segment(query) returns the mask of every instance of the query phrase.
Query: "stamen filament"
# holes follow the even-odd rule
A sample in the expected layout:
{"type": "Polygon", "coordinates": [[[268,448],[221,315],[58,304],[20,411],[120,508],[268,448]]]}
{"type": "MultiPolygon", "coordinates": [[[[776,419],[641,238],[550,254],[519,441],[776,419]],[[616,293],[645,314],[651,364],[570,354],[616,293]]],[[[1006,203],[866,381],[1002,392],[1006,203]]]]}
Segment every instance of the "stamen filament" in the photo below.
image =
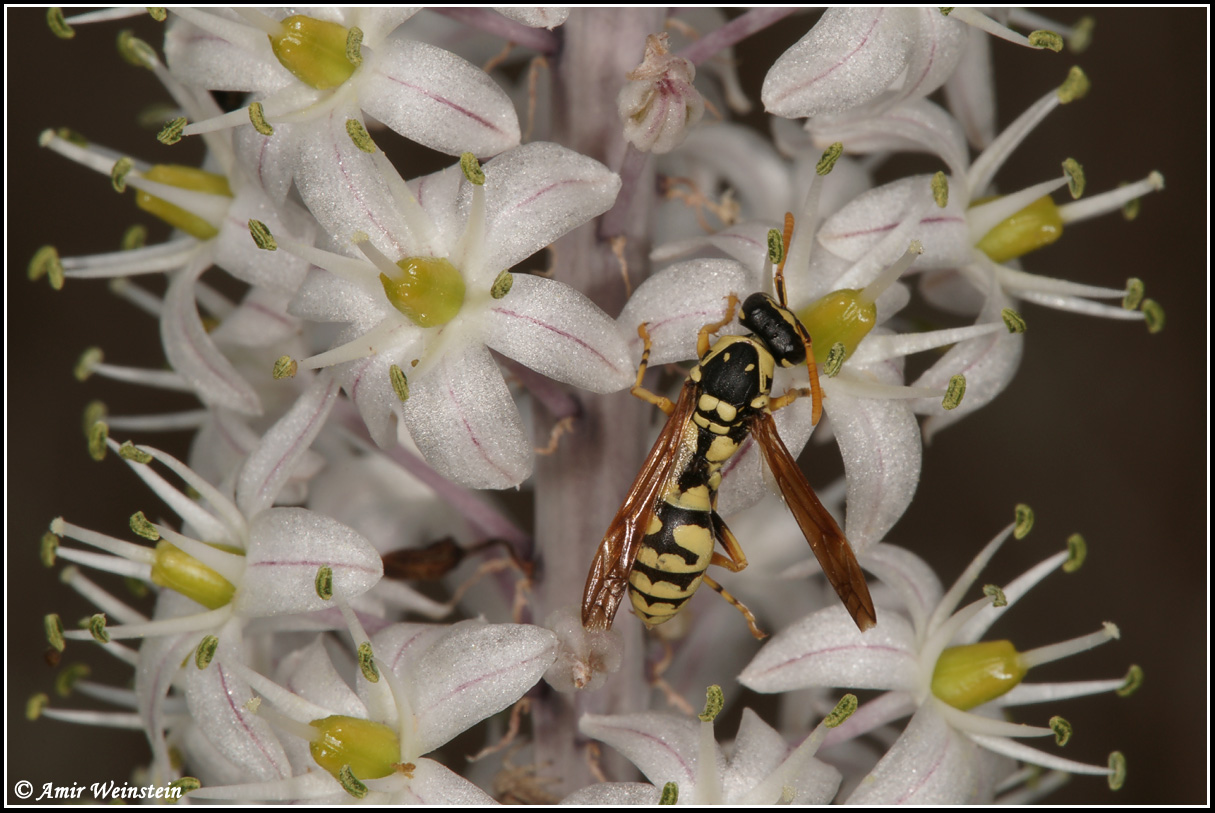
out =
{"type": "Polygon", "coordinates": [[[1034,103],[1011,124],[1001,132],[973,163],[965,178],[967,195],[967,200],[973,200],[986,190],[995,174],[1020,143],[1033,131],[1042,120],[1060,104],[1056,89],[1052,89],[1034,103]]]}
{"type": "Polygon", "coordinates": [[[73,539],[105,551],[126,560],[151,566],[155,559],[155,553],[149,548],[86,529],[67,522],[60,517],[52,521],[49,529],[56,535],[73,539]]]}
{"type": "Polygon", "coordinates": [[[1111,624],[1107,624],[1100,631],[1066,641],[1041,647],[1020,653],[1020,659],[1027,669],[1039,665],[1068,657],[1088,650],[1119,637],[1117,627],[1111,624]]]}
{"type": "MultiPolygon", "coordinates": [[[[112,639],[141,638],[217,629],[223,625],[232,615],[232,609],[230,605],[217,609],[179,618],[155,620],[143,623],[107,626],[106,631],[112,639]]],[[[87,630],[75,630],[64,633],[64,637],[74,640],[93,640],[92,634],[87,630]]]]}
{"type": "MultiPolygon", "coordinates": [[[[121,622],[129,624],[147,622],[147,617],[121,601],[82,573],[75,567],[68,567],[61,573],[60,580],[88,601],[99,610],[121,622]]],[[[150,566],[146,576],[138,577],[147,582],[150,577],[150,566]]],[[[66,549],[60,548],[60,554],[64,553],[66,549]]],[[[88,553],[81,551],[73,551],[73,553],[88,553]]]]}
{"type": "Polygon", "coordinates": [[[1068,178],[1062,177],[1057,179],[1041,182],[1025,189],[972,207],[967,211],[966,220],[972,242],[977,243],[993,229],[1005,220],[1019,212],[1040,198],[1050,194],[1066,185],[1068,178]]]}
{"type": "Polygon", "coordinates": [[[1084,220],[1121,209],[1127,203],[1149,193],[1164,190],[1164,177],[1158,172],[1152,172],[1147,178],[1092,197],[1058,206],[1058,213],[1065,224],[1084,220]]]}
{"type": "Polygon", "coordinates": [[[138,730],[144,730],[144,724],[140,714],[132,712],[109,712],[78,710],[66,710],[47,708],[42,711],[42,716],[70,723],[119,729],[138,730]]]}
{"type": "Polygon", "coordinates": [[[125,558],[70,548],[60,547],[58,551],[58,558],[100,571],[122,576],[146,581],[150,580],[151,566],[140,562],[133,562],[125,558]]]}
{"type": "Polygon", "coordinates": [[[79,279],[121,277],[170,271],[185,265],[198,246],[198,241],[190,236],[160,244],[137,249],[74,257],[60,258],[66,277],[79,279]]]}
{"type": "Polygon", "coordinates": [[[954,7],[950,12],[949,17],[985,32],[995,37],[1026,47],[1033,47],[1026,37],[999,23],[976,8],[966,7],[954,7]]]}

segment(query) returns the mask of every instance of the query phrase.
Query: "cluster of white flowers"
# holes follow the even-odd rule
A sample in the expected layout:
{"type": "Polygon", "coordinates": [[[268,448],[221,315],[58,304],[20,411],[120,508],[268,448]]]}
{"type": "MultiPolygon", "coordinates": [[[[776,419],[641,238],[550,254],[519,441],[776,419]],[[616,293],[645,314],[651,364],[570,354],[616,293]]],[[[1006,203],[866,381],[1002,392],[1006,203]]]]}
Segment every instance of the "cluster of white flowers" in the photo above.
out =
{"type": "MultiPolygon", "coordinates": [[[[30,276],[63,288],[101,279],[157,322],[167,369],[138,369],[86,352],[76,373],[194,397],[190,411],[119,415],[94,402],[84,419],[89,451],[108,468],[121,459],[177,517],[131,516],[132,542],[55,517],[43,542],[43,561],[97,609],[79,629],[45,618],[54,659],[95,642],[133,673],[131,689],[87,681],[67,665],[63,685],[122,710],[34,697],[31,714],[145,731],[152,751],[147,781],[178,784],[196,800],[451,803],[506,801],[938,804],[1038,798],[1066,773],[1101,774],[1117,789],[1127,770],[1120,752],[1094,766],[1022,745],[1014,738],[1071,735],[1065,720],[1027,726],[999,716],[1011,706],[1134,689],[1141,675],[1076,684],[1023,684],[1027,670],[1118,637],[1117,627],[1025,652],[982,636],[1003,612],[1052,571],[1080,566],[1083,540],[960,609],[970,587],[1005,538],[1028,534],[1033,515],[1026,506],[948,589],[918,556],[886,540],[916,495],[925,439],[1000,396],[1019,368],[1033,305],[1163,327],[1163,311],[1135,277],[1099,287],[1036,275],[1020,258],[1059,239],[1066,224],[1133,208],[1164,185],[1160,173],[1088,196],[1079,162],[1043,163],[1041,183],[993,182],[1006,159],[1050,112],[1084,98],[1090,81],[1074,66],[1006,129],[996,131],[990,53],[994,36],[1034,50],[1084,50],[1091,26],[1060,27],[1013,11],[1000,21],[968,9],[832,9],[813,22],[780,9],[663,14],[659,10],[503,9],[155,9],[164,42],[119,36],[121,56],[156,76],[172,106],[143,153],[128,156],[70,130],[45,129],[40,146],[96,173],[174,230],[166,242],[145,245],[134,234],[119,252],[68,257],[49,244],[30,260],[30,276]],[[585,631],[576,616],[586,570],[654,433],[653,411],[630,399],[646,324],[652,368],[696,359],[699,329],[728,319],[732,296],[784,292],[817,349],[822,397],[796,399],[774,413],[783,442],[796,456],[814,434],[837,442],[845,477],[824,496],[874,584],[878,626],[862,633],[809,569],[802,534],[769,492],[757,443],[748,440],[724,469],[720,502],[752,565],[729,585],[775,636],[757,652],[738,613],[704,595],[667,628],[649,634],[623,613],[610,633],[585,631]],[[740,85],[731,48],[773,24],[809,30],[768,68],[760,92],[740,85]],[[733,746],[718,746],[713,719],[745,687],[757,692],[796,692],[768,722],[746,707],[733,746]],[[430,756],[462,732],[513,706],[485,736],[488,753],[479,765],[430,756]],[[879,182],[881,163],[901,152],[925,153],[940,171],[879,182]],[[151,590],[156,603],[140,610],[103,584],[115,574],[151,590]],[[758,101],[768,113],[769,134],[729,120],[758,101]],[[161,432],[189,433],[187,462],[158,449],[161,432]],[[206,143],[199,166],[173,160],[189,139],[206,143]],[[932,328],[903,313],[913,299],[935,310],[932,328]],[[944,350],[910,377],[906,357],[944,350]],[[636,776],[600,742],[632,761],[650,784],[625,783],[636,776]],[[860,705],[842,689],[885,690],[860,705]],[[163,295],[133,277],[163,274],[163,295]],[[696,723],[690,712],[709,686],[709,704],[696,723]]],[[[47,20],[60,37],[89,37],[133,9],[66,17],[53,8],[47,20]]],[[[806,386],[806,366],[778,371],[773,393],[806,386]]]]}

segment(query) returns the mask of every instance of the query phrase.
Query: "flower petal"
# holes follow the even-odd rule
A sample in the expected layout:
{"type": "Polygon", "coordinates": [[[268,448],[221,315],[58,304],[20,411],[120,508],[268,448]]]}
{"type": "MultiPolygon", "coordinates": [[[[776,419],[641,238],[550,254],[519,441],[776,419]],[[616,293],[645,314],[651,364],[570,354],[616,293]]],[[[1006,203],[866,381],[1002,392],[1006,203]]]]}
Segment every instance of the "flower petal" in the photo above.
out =
{"type": "MultiPolygon", "coordinates": [[[[490,161],[484,166],[487,224],[485,255],[489,263],[490,280],[502,269],[509,268],[610,208],[620,188],[620,177],[599,162],[556,144],[537,142],[522,146],[490,161]]],[[[463,198],[471,198],[471,189],[464,183],[461,193],[463,198]]]]}
{"type": "Polygon", "coordinates": [[[835,117],[811,123],[809,129],[816,143],[824,147],[837,141],[845,144],[849,153],[865,154],[889,151],[909,151],[934,153],[944,161],[951,175],[956,178],[964,177],[969,164],[966,141],[960,126],[948,113],[930,101],[921,99],[901,104],[877,116],[861,115],[835,117]]]}
{"type": "Polygon", "coordinates": [[[414,759],[411,779],[400,792],[392,794],[391,804],[430,805],[486,806],[495,804],[495,800],[474,784],[439,763],[429,759],[414,759]]]}
{"type": "Polygon", "coordinates": [[[599,393],[614,392],[630,385],[635,378],[627,344],[616,323],[581,293],[557,281],[517,273],[510,292],[485,313],[486,344],[492,349],[550,378],[599,393]]]}
{"type": "Polygon", "coordinates": [[[878,764],[847,800],[847,804],[889,805],[894,804],[957,804],[981,800],[979,748],[951,728],[929,702],[914,715],[903,733],[878,764]]]}
{"type": "Polygon", "coordinates": [[[233,600],[234,610],[244,616],[270,616],[322,610],[335,605],[317,594],[318,570],[323,567],[331,568],[333,599],[348,602],[372,588],[382,576],[383,568],[379,554],[369,542],[356,532],[335,520],[302,508],[270,508],[256,515],[250,522],[250,544],[247,552],[245,577],[233,600]]]}
{"type": "Polygon", "coordinates": [[[860,632],[843,606],[833,605],[803,619],[775,635],[760,651],[739,676],[739,681],[749,688],[762,693],[772,693],[817,686],[843,686],[874,689],[915,690],[919,684],[919,659],[914,630],[905,618],[893,611],[879,613],[880,620],[877,626],[864,633],[860,632]]]}
{"type": "Polygon", "coordinates": [[[507,18],[531,27],[551,29],[565,22],[570,12],[570,7],[493,7],[495,11],[507,18]]]}
{"type": "Polygon", "coordinates": [[[533,453],[517,409],[498,369],[484,346],[473,344],[447,353],[416,382],[410,381],[410,396],[403,409],[404,420],[412,438],[427,461],[442,474],[462,484],[477,488],[508,488],[518,485],[531,474],[533,453]]]}
{"type": "Polygon", "coordinates": [[[765,77],[761,97],[767,112],[787,118],[801,118],[841,112],[874,99],[886,90],[906,68],[916,27],[914,19],[915,10],[887,8],[845,9],[828,9],[808,34],[779,58],[765,77]]]}
{"type": "Polygon", "coordinates": [[[405,137],[452,156],[468,151],[480,156],[492,156],[517,145],[520,139],[519,123],[512,103],[504,91],[485,73],[453,53],[422,42],[395,39],[380,45],[371,70],[360,79],[359,98],[365,111],[405,137]]]}
{"type": "MultiPolygon", "coordinates": [[[[696,780],[698,747],[700,736],[700,723],[686,717],[668,714],[651,712],[629,715],[584,715],[579,722],[579,730],[585,735],[599,740],[613,747],[636,766],[651,782],[660,787],[667,782],[677,782],[681,795],[690,796],[696,780]]],[[[719,748],[715,748],[719,764],[718,773],[725,772],[725,760],[719,748]]]]}

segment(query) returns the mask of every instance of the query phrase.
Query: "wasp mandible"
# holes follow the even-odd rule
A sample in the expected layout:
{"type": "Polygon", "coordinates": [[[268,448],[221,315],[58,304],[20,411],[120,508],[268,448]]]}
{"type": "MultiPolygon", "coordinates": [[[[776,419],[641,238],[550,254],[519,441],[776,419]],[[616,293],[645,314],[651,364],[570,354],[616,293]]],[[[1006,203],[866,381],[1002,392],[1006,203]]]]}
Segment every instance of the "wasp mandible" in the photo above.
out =
{"type": "Polygon", "coordinates": [[[582,603],[582,625],[589,630],[609,629],[627,587],[634,610],[649,628],[672,618],[703,582],[742,612],[754,636],[763,638],[752,613],[705,572],[711,563],[738,573],[748,564],[741,546],[715,510],[722,467],[738,450],[748,435],[754,438],[787,503],[829,581],[861,631],[876,624],[876,614],[863,573],[844,534],[818,498],[778,434],[773,413],[806,395],[813,399],[815,423],[821,411],[821,399],[809,334],[787,304],[783,274],[783,257],[792,233],[792,217],[787,217],[775,279],[776,298],[764,293],[751,294],[742,304],[740,322],[751,334],[722,336],[710,345],[710,336],[734,320],[739,299],[731,293],[724,319],[701,327],[697,340],[698,357],[675,403],[642,387],[652,345],[644,322],[638,329],[644,348],[632,394],[662,409],[669,417],[597,551],[588,576],[582,603]],[[789,368],[807,362],[811,386],[771,398],[771,383],[777,364],[789,368]],[[719,542],[725,554],[714,551],[719,542]]]}

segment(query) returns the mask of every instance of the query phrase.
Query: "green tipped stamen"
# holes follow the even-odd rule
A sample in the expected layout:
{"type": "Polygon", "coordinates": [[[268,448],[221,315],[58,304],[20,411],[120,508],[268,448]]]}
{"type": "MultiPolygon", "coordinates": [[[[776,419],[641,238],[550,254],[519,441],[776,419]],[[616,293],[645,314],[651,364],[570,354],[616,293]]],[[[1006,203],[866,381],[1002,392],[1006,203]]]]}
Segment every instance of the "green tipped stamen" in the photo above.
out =
{"type": "Polygon", "coordinates": [[[982,591],[992,602],[992,607],[1006,607],[1008,603],[1005,595],[1001,588],[995,585],[990,584],[983,587],[982,591]]]}
{"type": "Polygon", "coordinates": [[[93,615],[88,619],[87,626],[89,633],[96,642],[103,644],[108,644],[111,640],[111,636],[106,628],[107,620],[104,613],[98,613],[93,615]]]}
{"type": "Polygon", "coordinates": [[[1082,70],[1077,66],[1073,66],[1063,84],[1055,91],[1060,104],[1066,104],[1084,97],[1091,87],[1091,82],[1082,70]]]}
{"type": "Polygon", "coordinates": [[[1069,573],[1073,573],[1080,569],[1086,559],[1087,551],[1087,546],[1083,537],[1079,533],[1074,533],[1067,540],[1067,547],[1068,557],[1061,567],[1064,572],[1069,573]]]}
{"type": "Polygon", "coordinates": [[[374,654],[370,642],[366,641],[359,644],[357,651],[357,658],[361,673],[366,680],[371,683],[378,683],[380,679],[378,668],[376,664],[374,654]]]}
{"type": "Polygon", "coordinates": [[[485,180],[485,176],[483,171],[477,158],[473,153],[465,152],[460,157],[460,166],[465,178],[471,183],[478,186],[484,185],[485,180]]]}
{"type": "Polygon", "coordinates": [[[1140,666],[1133,664],[1129,668],[1124,680],[1124,685],[1114,692],[1120,697],[1128,697],[1135,693],[1142,685],[1144,680],[1144,672],[1140,666]]]}
{"type": "Polygon", "coordinates": [[[679,794],[677,782],[665,782],[660,795],[658,805],[677,805],[679,794]]]}
{"type": "Polygon", "coordinates": [[[40,560],[45,567],[49,568],[53,567],[56,561],[59,544],[59,537],[52,532],[48,531],[42,536],[40,543],[40,550],[39,552],[40,560]]]}
{"type": "Polygon", "coordinates": [[[117,452],[122,459],[144,464],[150,463],[154,459],[151,454],[141,449],[128,440],[123,442],[117,452]]]}
{"type": "Polygon", "coordinates": [[[942,401],[942,408],[946,410],[952,410],[961,404],[966,390],[966,380],[964,375],[957,374],[951,377],[942,401]]]}
{"type": "Polygon", "coordinates": [[[1126,288],[1126,294],[1123,299],[1122,303],[1122,307],[1127,310],[1136,310],[1140,305],[1143,300],[1145,291],[1145,284],[1141,279],[1133,277],[1127,279],[1126,288]]]}
{"type": "Polygon", "coordinates": [[[392,364],[389,369],[390,381],[392,388],[394,392],[402,403],[408,400],[410,394],[408,384],[408,379],[402,368],[398,365],[392,364]]]}
{"type": "Polygon", "coordinates": [[[706,702],[703,710],[698,716],[702,722],[713,722],[723,709],[724,705],[724,695],[720,686],[715,684],[707,687],[706,694],[706,702]]]}
{"type": "Polygon", "coordinates": [[[63,668],[56,676],[54,683],[56,693],[62,697],[69,697],[72,693],[76,683],[90,675],[91,669],[87,664],[77,663],[63,668]]]}
{"type": "Polygon", "coordinates": [[[1070,739],[1072,734],[1072,725],[1065,719],[1056,715],[1050,719],[1048,725],[1055,734],[1056,742],[1057,746],[1065,746],[1070,739]]]}
{"type": "Polygon", "coordinates": [[[362,799],[368,794],[369,790],[354,774],[352,769],[349,765],[345,765],[340,768],[336,777],[343,788],[349,795],[356,799],[362,799]]]}
{"type": "Polygon", "coordinates": [[[934,201],[938,207],[943,209],[948,205],[949,191],[948,179],[943,171],[938,171],[932,176],[931,183],[931,188],[934,201]]]}
{"type": "Polygon", "coordinates": [[[1068,188],[1072,198],[1076,199],[1080,198],[1083,194],[1086,183],[1083,167],[1075,159],[1067,158],[1062,165],[1064,173],[1067,178],[1068,188]]]}
{"type": "Polygon", "coordinates": [[[767,234],[768,258],[771,263],[775,266],[779,266],[784,259],[784,253],[785,251],[782,232],[776,229],[770,229],[767,234]]]}
{"type": "Polygon", "coordinates": [[[1110,754],[1108,762],[1108,766],[1110,771],[1108,783],[1111,790],[1119,790],[1125,782],[1127,773],[1127,765],[1125,757],[1121,752],[1115,751],[1110,754]]]}
{"type": "Polygon", "coordinates": [[[333,596],[333,571],[331,567],[323,565],[319,567],[315,579],[315,589],[318,597],[325,601],[331,600],[333,596]]]}
{"type": "Polygon", "coordinates": [[[490,294],[492,299],[498,300],[504,298],[509,292],[513,286],[513,275],[507,270],[502,270],[491,285],[490,294]]]}
{"type": "Polygon", "coordinates": [[[848,719],[856,710],[859,704],[858,698],[853,694],[849,693],[844,695],[839,701],[831,712],[823,721],[823,725],[828,728],[836,728],[848,719]]]}
{"type": "Polygon", "coordinates": [[[55,290],[62,290],[64,283],[64,270],[57,249],[53,246],[47,245],[40,248],[34,255],[27,268],[27,276],[31,281],[35,281],[43,276],[47,276],[51,287],[55,290]]]}
{"type": "Polygon", "coordinates": [[[42,714],[45,708],[49,705],[50,699],[48,695],[44,693],[39,693],[30,697],[26,704],[25,713],[26,719],[32,721],[38,719],[42,714]]]}
{"type": "Polygon", "coordinates": [[[47,9],[46,18],[47,24],[52,33],[57,37],[61,39],[69,39],[74,38],[75,34],[74,28],[68,24],[60,7],[51,7],[47,9]]]}
{"type": "Polygon", "coordinates": [[[287,378],[293,378],[296,374],[298,370],[298,363],[288,355],[284,355],[275,360],[272,370],[272,376],[274,380],[281,380],[287,378]]]}
{"type": "Polygon", "coordinates": [[[248,225],[252,239],[258,249],[270,251],[276,251],[278,247],[277,242],[268,227],[262,222],[254,219],[249,219],[248,225]]]}
{"type": "Polygon", "coordinates": [[[120,56],[127,62],[136,67],[151,68],[159,62],[154,49],[147,43],[136,36],[133,31],[124,30],[119,33],[117,40],[117,45],[120,56]]]}
{"type": "Polygon", "coordinates": [[[1055,32],[1047,30],[1037,30],[1030,33],[1027,38],[1031,46],[1035,48],[1050,50],[1057,53],[1063,49],[1064,43],[1062,36],[1055,32]]]}
{"type": "Polygon", "coordinates": [[[1149,299],[1145,299],[1142,303],[1141,307],[1147,327],[1149,333],[1154,334],[1161,332],[1165,324],[1165,314],[1163,308],[1155,300],[1149,299]]]}
{"type": "Polygon", "coordinates": [[[264,136],[272,136],[274,133],[274,128],[268,121],[265,116],[264,108],[261,102],[253,102],[248,108],[248,112],[251,124],[258,133],[264,136]]]}
{"type": "Polygon", "coordinates": [[[816,173],[820,176],[824,176],[830,173],[833,169],[836,163],[843,153],[844,149],[842,142],[835,142],[825,149],[820,159],[816,165],[816,173]]]}
{"type": "Polygon", "coordinates": [[[1032,508],[1026,504],[1018,504],[1015,509],[1015,521],[1013,534],[1015,539],[1020,540],[1026,537],[1031,531],[1033,527],[1035,519],[1035,515],[1032,508]]]}
{"type": "Polygon", "coordinates": [[[365,153],[372,154],[376,152],[378,148],[361,121],[352,118],[347,120],[345,125],[348,136],[358,149],[365,153]]]}
{"type": "Polygon", "coordinates": [[[1027,323],[1021,314],[1009,308],[1004,308],[1001,312],[1002,320],[1009,332],[1013,334],[1021,334],[1026,332],[1027,328],[1027,323]]]}
{"type": "Polygon", "coordinates": [[[63,652],[65,648],[64,630],[60,615],[53,613],[44,616],[44,629],[48,642],[52,648],[59,652],[63,652]]]}
{"type": "Polygon", "coordinates": [[[159,532],[153,523],[148,520],[142,511],[138,511],[129,518],[129,526],[133,533],[140,537],[152,542],[159,542],[161,537],[159,532]]]}

